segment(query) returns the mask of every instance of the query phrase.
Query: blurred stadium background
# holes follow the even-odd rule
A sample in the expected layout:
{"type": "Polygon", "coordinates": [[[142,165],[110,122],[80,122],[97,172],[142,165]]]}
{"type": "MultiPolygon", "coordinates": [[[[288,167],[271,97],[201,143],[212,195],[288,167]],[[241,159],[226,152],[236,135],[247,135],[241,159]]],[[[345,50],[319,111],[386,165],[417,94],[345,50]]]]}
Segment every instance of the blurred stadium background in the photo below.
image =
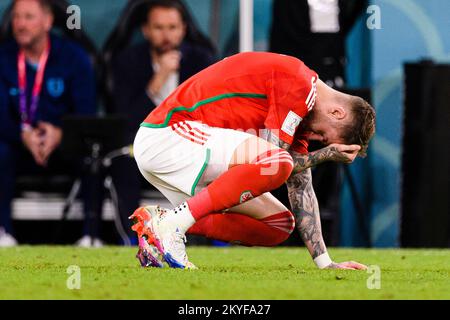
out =
{"type": "MultiPolygon", "coordinates": [[[[406,94],[404,64],[429,60],[442,64],[450,63],[450,2],[441,0],[370,0],[366,6],[375,5],[381,9],[381,29],[370,30],[366,24],[371,14],[365,11],[361,13],[346,39],[347,55],[346,75],[348,89],[370,89],[373,104],[377,112],[377,132],[370,149],[368,158],[358,160],[349,167],[354,184],[344,177],[340,195],[339,210],[330,217],[338,231],[334,241],[334,245],[350,247],[358,246],[397,247],[404,245],[444,247],[450,246],[449,165],[448,121],[446,128],[437,127],[436,141],[427,141],[414,145],[418,154],[410,153],[411,158],[422,157],[421,153],[430,151],[426,144],[434,145],[432,158],[417,162],[420,168],[401,157],[405,154],[405,147],[417,132],[411,132],[411,136],[405,136],[405,127],[415,119],[405,109],[406,94]],[[403,183],[408,172],[420,172],[416,178],[408,180],[411,187],[432,190],[432,194],[416,194],[409,192],[403,183]],[[420,200],[420,206],[426,210],[419,213],[401,209],[414,200],[420,200]],[[362,206],[355,205],[355,193],[362,206]],[[413,225],[404,225],[404,221],[410,221],[413,225]]],[[[221,58],[239,51],[239,0],[184,0],[200,29],[211,38],[218,49],[221,58]]],[[[78,5],[81,9],[82,30],[88,35],[100,53],[115,26],[127,1],[123,0],[71,0],[72,4],[78,5]]],[[[48,242],[47,238],[28,237],[19,234],[27,232],[26,222],[57,220],[60,215],[64,198],[60,195],[41,197],[36,192],[27,194],[14,202],[13,217],[17,226],[18,238],[30,242],[48,242]]],[[[436,118],[449,119],[450,105],[448,95],[450,91],[449,65],[440,74],[441,80],[430,77],[426,83],[436,83],[436,89],[424,90],[419,108],[433,108],[436,118]],[[431,98],[432,94],[446,95],[439,104],[431,98]]],[[[269,51],[270,30],[272,22],[272,0],[253,0],[253,44],[256,51],[269,51]]],[[[0,16],[2,18],[11,1],[0,1],[0,16]]],[[[70,216],[76,220],[81,219],[81,210],[76,206],[70,216]]],[[[150,190],[145,196],[152,201],[159,201],[158,194],[150,190]]],[[[106,205],[104,219],[111,221],[111,205],[106,205]]],[[[426,135],[432,123],[418,133],[426,135]]],[[[423,119],[418,118],[415,123],[419,125],[423,119]]]]}

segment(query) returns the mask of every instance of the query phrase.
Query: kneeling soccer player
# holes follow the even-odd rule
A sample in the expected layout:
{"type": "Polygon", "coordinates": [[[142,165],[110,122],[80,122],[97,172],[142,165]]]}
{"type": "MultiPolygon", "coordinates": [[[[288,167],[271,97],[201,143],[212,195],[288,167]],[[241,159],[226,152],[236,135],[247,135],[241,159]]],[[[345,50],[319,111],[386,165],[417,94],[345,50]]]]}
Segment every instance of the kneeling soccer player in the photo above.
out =
{"type": "Polygon", "coordinates": [[[310,168],[325,161],[351,162],[359,155],[363,156],[375,129],[375,114],[373,108],[363,99],[336,91],[318,79],[318,75],[296,58],[272,53],[240,53],[225,59],[200,72],[183,83],[143,121],[134,141],[134,155],[141,172],[148,181],[163,193],[176,208],[171,210],[153,206],[139,207],[130,218],[134,220],[133,228],[139,235],[139,251],[137,256],[143,266],[163,267],[165,261],[174,268],[195,268],[186,255],[185,233],[205,236],[213,239],[250,246],[274,246],[286,240],[296,225],[314,261],[319,268],[365,269],[364,265],[354,262],[334,263],[328,255],[321,231],[319,209],[312,185],[310,168]],[[292,212],[268,192],[287,182],[292,212]],[[320,140],[326,147],[317,151],[308,153],[308,140],[320,140]]]}

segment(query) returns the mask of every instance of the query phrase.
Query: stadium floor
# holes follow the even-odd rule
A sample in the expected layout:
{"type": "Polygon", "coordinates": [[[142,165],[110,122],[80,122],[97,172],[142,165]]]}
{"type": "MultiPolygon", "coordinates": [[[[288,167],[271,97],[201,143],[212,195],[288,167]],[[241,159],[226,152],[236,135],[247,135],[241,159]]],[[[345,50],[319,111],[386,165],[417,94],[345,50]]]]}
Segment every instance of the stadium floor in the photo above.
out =
{"type": "Polygon", "coordinates": [[[329,270],[316,270],[305,248],[192,247],[188,249],[190,259],[198,266],[200,270],[150,269],[141,268],[134,256],[137,249],[122,247],[106,247],[98,249],[84,249],[72,247],[37,246],[21,246],[16,248],[0,249],[0,299],[187,299],[322,299],[450,299],[450,250],[360,249],[330,249],[331,256],[337,261],[355,260],[370,265],[378,265],[381,271],[381,278],[373,278],[376,274],[363,271],[329,270]],[[68,266],[77,265],[80,271],[80,289],[70,290],[67,286],[68,282],[74,284],[75,274],[68,272],[68,266]],[[369,289],[367,285],[376,286],[378,279],[381,289],[369,289]]]}

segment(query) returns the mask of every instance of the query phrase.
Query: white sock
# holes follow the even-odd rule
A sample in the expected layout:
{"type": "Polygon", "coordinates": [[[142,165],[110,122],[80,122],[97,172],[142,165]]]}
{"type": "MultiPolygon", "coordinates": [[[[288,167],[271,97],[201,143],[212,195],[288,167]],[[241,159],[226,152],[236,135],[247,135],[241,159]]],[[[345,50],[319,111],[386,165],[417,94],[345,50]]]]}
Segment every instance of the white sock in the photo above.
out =
{"type": "Polygon", "coordinates": [[[188,205],[186,202],[184,202],[178,206],[172,210],[171,209],[170,218],[168,215],[167,220],[168,220],[178,228],[180,232],[185,233],[186,233],[189,228],[193,225],[194,225],[195,221],[194,217],[192,215],[188,205]]]}

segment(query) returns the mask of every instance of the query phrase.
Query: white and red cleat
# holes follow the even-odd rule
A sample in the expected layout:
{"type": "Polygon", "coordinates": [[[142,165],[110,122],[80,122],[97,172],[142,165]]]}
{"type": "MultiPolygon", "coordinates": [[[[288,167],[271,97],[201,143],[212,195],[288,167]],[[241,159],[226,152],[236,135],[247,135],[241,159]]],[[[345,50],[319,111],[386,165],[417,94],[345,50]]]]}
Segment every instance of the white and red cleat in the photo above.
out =
{"type": "Polygon", "coordinates": [[[178,227],[166,219],[167,216],[174,214],[171,210],[164,209],[157,206],[148,206],[138,208],[129,218],[135,222],[131,229],[138,233],[139,243],[139,249],[137,257],[143,267],[163,267],[165,261],[171,268],[193,269],[197,269],[188,259],[185,248],[185,235],[178,227]]]}

